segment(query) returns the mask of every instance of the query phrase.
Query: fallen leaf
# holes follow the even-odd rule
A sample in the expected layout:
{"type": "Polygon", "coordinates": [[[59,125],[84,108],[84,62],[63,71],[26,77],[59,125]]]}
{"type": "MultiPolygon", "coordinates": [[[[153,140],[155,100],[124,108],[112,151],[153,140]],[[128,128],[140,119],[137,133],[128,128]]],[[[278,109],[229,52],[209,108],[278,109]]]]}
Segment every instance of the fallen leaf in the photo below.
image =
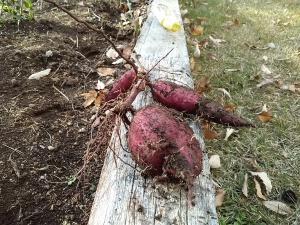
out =
{"type": "Polygon", "coordinates": [[[244,177],[244,181],[242,191],[243,196],[246,198],[248,198],[248,173],[246,173],[244,177]]]}
{"type": "Polygon", "coordinates": [[[276,48],[275,44],[273,43],[268,43],[267,47],[268,46],[270,48],[276,48]]]}
{"type": "Polygon", "coordinates": [[[186,18],[184,18],[183,21],[184,24],[189,24],[191,22],[190,19],[186,18]]]}
{"type": "Polygon", "coordinates": [[[193,70],[195,65],[195,60],[193,56],[190,58],[190,66],[191,70],[193,70]]]}
{"type": "Polygon", "coordinates": [[[252,179],[254,179],[255,187],[257,192],[257,196],[262,199],[265,200],[266,200],[266,198],[262,193],[261,187],[259,182],[257,181],[255,177],[252,179]]]}
{"type": "Polygon", "coordinates": [[[206,49],[207,48],[208,42],[206,41],[200,41],[199,46],[201,47],[199,48],[206,49]]]}
{"type": "Polygon", "coordinates": [[[98,94],[98,92],[94,90],[91,91],[87,93],[83,93],[82,96],[84,96],[85,100],[85,101],[82,105],[85,107],[87,107],[91,105],[96,99],[98,94]]]}
{"type": "Polygon", "coordinates": [[[238,106],[232,103],[228,104],[230,105],[224,106],[224,109],[229,110],[230,109],[234,109],[238,108],[238,106]]]}
{"type": "Polygon", "coordinates": [[[262,56],[261,60],[262,59],[264,61],[268,61],[268,57],[266,56],[262,56]]]}
{"type": "Polygon", "coordinates": [[[236,133],[236,130],[232,128],[227,128],[226,135],[224,139],[226,141],[228,141],[228,139],[235,131],[236,133]]]}
{"type": "Polygon", "coordinates": [[[224,93],[224,95],[228,96],[231,100],[231,97],[229,93],[230,92],[228,92],[223,88],[217,88],[217,90],[224,93]]]}
{"type": "Polygon", "coordinates": [[[253,178],[257,178],[259,182],[262,186],[265,191],[266,189],[266,193],[268,194],[270,193],[272,189],[272,185],[270,179],[269,179],[267,174],[265,173],[267,172],[254,172],[250,171],[251,175],[255,177],[253,178]]]}
{"type": "Polygon", "coordinates": [[[225,190],[222,188],[217,190],[217,195],[215,197],[215,206],[218,207],[222,205],[223,203],[226,191],[227,190],[225,190]]]}
{"type": "Polygon", "coordinates": [[[105,88],[105,84],[102,82],[98,80],[97,84],[95,89],[100,90],[105,88]]]}
{"type": "Polygon", "coordinates": [[[272,73],[269,68],[268,68],[263,64],[261,67],[262,72],[268,75],[272,74],[272,73]]]}
{"type": "Polygon", "coordinates": [[[203,17],[197,17],[198,20],[203,21],[207,20],[207,18],[203,17]]]}
{"type": "Polygon", "coordinates": [[[237,25],[240,23],[238,19],[236,18],[232,20],[236,26],[237,25]]]}
{"type": "Polygon", "coordinates": [[[106,56],[109,58],[116,59],[118,57],[118,53],[112,48],[111,48],[107,51],[106,56]]]}
{"type": "Polygon", "coordinates": [[[180,10],[181,15],[182,17],[188,13],[188,9],[184,9],[180,10]]]}
{"type": "Polygon", "coordinates": [[[210,169],[211,168],[220,168],[221,166],[220,160],[220,156],[218,155],[212,155],[209,160],[210,169]]]}
{"type": "Polygon", "coordinates": [[[109,68],[101,67],[97,69],[97,73],[101,76],[113,76],[114,72],[115,74],[116,69],[114,68],[109,68]]]}
{"type": "Polygon", "coordinates": [[[202,94],[205,91],[211,89],[210,85],[209,87],[210,78],[206,77],[202,77],[196,80],[197,86],[195,89],[198,93],[202,94]]]}
{"type": "Polygon", "coordinates": [[[214,47],[220,47],[221,45],[221,43],[225,43],[226,41],[222,39],[217,39],[213,38],[210,34],[209,38],[211,42],[216,46],[214,47]]]}
{"type": "Polygon", "coordinates": [[[283,151],[282,154],[285,158],[288,158],[288,153],[285,151],[283,151]]]}
{"type": "Polygon", "coordinates": [[[52,69],[48,69],[41,71],[33,74],[28,77],[28,79],[34,79],[38,80],[43,77],[49,75],[49,74],[51,70],[52,69]]]}
{"type": "Polygon", "coordinates": [[[192,70],[191,70],[193,74],[197,74],[201,69],[202,68],[201,64],[196,64],[192,70]]]}
{"type": "Polygon", "coordinates": [[[222,134],[220,133],[219,133],[210,129],[209,126],[205,126],[204,129],[204,137],[209,140],[219,136],[222,134]]]}
{"type": "Polygon", "coordinates": [[[120,58],[115,61],[111,63],[114,65],[119,64],[124,62],[124,59],[122,58],[120,58]]]}
{"type": "Polygon", "coordinates": [[[268,113],[267,108],[265,103],[264,105],[261,112],[256,114],[256,115],[259,119],[261,122],[267,122],[271,120],[272,118],[272,116],[268,113]]]}
{"type": "Polygon", "coordinates": [[[207,53],[207,56],[214,60],[218,61],[219,60],[217,55],[212,53],[207,53]]]}
{"type": "Polygon", "coordinates": [[[288,90],[292,92],[295,92],[296,90],[296,89],[295,85],[288,85],[288,90]]]}
{"type": "Polygon", "coordinates": [[[132,51],[132,46],[128,45],[124,47],[123,50],[123,54],[126,58],[130,58],[132,51]]]}
{"type": "Polygon", "coordinates": [[[95,100],[94,104],[96,107],[100,107],[100,103],[104,95],[104,92],[101,92],[100,90],[99,94],[95,100]]]}
{"type": "Polygon", "coordinates": [[[201,35],[203,32],[204,28],[201,26],[199,26],[195,27],[193,23],[191,26],[190,24],[190,31],[192,35],[201,35]]]}
{"type": "Polygon", "coordinates": [[[290,207],[284,203],[277,201],[263,201],[263,205],[269,209],[277,213],[282,215],[286,215],[292,213],[292,211],[290,207]]]}
{"type": "Polygon", "coordinates": [[[198,44],[195,45],[194,53],[194,57],[199,58],[201,53],[200,54],[200,50],[198,44]]]}

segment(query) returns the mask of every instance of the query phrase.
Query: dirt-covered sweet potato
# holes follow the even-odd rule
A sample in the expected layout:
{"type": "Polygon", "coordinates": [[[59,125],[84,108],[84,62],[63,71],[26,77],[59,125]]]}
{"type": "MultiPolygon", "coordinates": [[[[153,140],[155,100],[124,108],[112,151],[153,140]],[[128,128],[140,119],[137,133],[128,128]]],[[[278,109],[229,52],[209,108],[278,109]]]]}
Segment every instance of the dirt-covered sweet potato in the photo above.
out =
{"type": "Polygon", "coordinates": [[[189,198],[189,202],[191,202],[192,185],[195,177],[202,171],[202,152],[199,143],[196,139],[192,130],[186,123],[178,119],[165,107],[157,105],[149,105],[136,112],[131,122],[128,132],[128,140],[129,148],[134,158],[144,173],[153,176],[157,176],[158,179],[165,177],[178,179],[186,182],[190,191],[189,198]]]}
{"type": "Polygon", "coordinates": [[[105,94],[102,100],[104,102],[106,102],[112,100],[116,98],[122,93],[124,93],[128,91],[132,85],[136,77],[136,73],[134,71],[130,70],[131,71],[128,71],[123,75],[116,80],[112,85],[112,86],[105,94]]]}
{"type": "Polygon", "coordinates": [[[234,126],[255,126],[254,124],[247,120],[231,113],[227,111],[218,103],[210,99],[208,99],[195,92],[193,89],[178,85],[174,83],[167,81],[157,81],[154,83],[149,85],[151,89],[152,93],[154,99],[162,104],[167,107],[175,109],[179,111],[197,115],[209,121],[212,121],[220,124],[234,126]]]}

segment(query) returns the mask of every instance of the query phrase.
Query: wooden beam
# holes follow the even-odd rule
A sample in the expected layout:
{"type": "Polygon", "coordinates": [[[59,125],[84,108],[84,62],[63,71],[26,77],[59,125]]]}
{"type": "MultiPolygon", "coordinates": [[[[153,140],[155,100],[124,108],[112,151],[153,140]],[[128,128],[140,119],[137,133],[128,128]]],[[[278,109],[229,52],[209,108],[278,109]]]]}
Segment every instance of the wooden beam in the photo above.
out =
{"type": "MultiPolygon", "coordinates": [[[[203,157],[203,172],[196,178],[194,186],[194,197],[195,206],[191,208],[188,207],[187,196],[187,190],[175,184],[165,183],[153,184],[151,179],[145,179],[133,168],[139,168],[132,159],[127,144],[127,131],[122,123],[118,130],[116,127],[109,146],[114,150],[108,149],[94,201],[89,221],[89,225],[103,225],[107,224],[118,225],[152,225],[183,224],[181,225],[201,224],[216,225],[218,222],[214,202],[214,192],[211,181],[207,154],[204,150],[203,157]]],[[[162,79],[171,81],[193,87],[193,81],[190,75],[190,69],[189,60],[184,31],[183,29],[174,33],[167,30],[161,26],[153,13],[153,6],[158,3],[166,5],[168,9],[173,10],[178,20],[182,24],[179,8],[177,0],[156,0],[152,4],[147,20],[143,25],[140,36],[136,44],[135,49],[136,53],[140,56],[139,60],[146,70],[150,69],[172,49],[172,52],[155,67],[150,73],[150,79],[162,79]]],[[[148,89],[144,92],[141,92],[133,104],[136,109],[138,109],[153,102],[151,95],[148,89]]],[[[199,124],[194,121],[190,120],[188,121],[203,149],[205,149],[199,124]]]]}

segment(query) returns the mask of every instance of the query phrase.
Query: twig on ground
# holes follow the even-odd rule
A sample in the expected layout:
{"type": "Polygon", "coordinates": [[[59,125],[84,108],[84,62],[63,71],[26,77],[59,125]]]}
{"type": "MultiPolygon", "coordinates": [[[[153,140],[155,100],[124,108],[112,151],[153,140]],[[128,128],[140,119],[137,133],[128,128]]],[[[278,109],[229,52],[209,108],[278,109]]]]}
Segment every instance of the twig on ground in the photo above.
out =
{"type": "Polygon", "coordinates": [[[68,97],[58,89],[53,85],[53,88],[66,98],[69,102],[70,101],[68,97]]]}
{"type": "Polygon", "coordinates": [[[11,147],[5,144],[1,144],[4,146],[20,154],[21,155],[25,154],[21,151],[17,149],[11,147]]]}
{"type": "Polygon", "coordinates": [[[138,73],[137,67],[136,66],[133,62],[123,55],[119,49],[116,46],[113,41],[111,41],[109,37],[105,35],[103,31],[99,29],[95,28],[89,24],[85,21],[80,19],[73,14],[69,11],[55,2],[50,0],[44,0],[44,1],[54,5],[55,6],[59,9],[63,11],[69,15],[71,17],[78,22],[83,24],[90,29],[101,34],[105,39],[114,49],[119,55],[122,58],[129,64],[132,66],[136,74],[138,73]]]}
{"type": "Polygon", "coordinates": [[[7,160],[11,163],[11,167],[12,166],[14,171],[18,178],[22,177],[21,176],[20,171],[17,166],[16,162],[12,160],[12,152],[9,157],[9,160],[7,160]]]}

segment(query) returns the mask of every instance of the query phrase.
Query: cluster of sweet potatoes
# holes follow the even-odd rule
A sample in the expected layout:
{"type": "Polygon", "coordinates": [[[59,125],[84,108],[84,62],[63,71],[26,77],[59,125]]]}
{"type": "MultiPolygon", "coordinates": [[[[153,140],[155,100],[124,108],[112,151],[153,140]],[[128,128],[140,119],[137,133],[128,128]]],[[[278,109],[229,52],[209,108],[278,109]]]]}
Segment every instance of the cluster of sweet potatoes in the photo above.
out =
{"type": "MultiPolygon", "coordinates": [[[[196,176],[200,174],[202,170],[202,151],[199,143],[196,139],[192,130],[183,120],[179,119],[178,115],[174,111],[178,111],[196,115],[205,119],[211,121],[225,125],[236,126],[254,126],[254,124],[227,111],[218,103],[212,100],[206,98],[197,93],[192,89],[166,81],[157,81],[151,84],[148,80],[147,84],[150,88],[154,99],[162,105],[154,104],[142,108],[134,113],[134,116],[130,123],[128,134],[128,143],[133,157],[145,174],[155,177],[155,180],[174,179],[184,181],[189,188],[189,203],[191,206],[192,188],[193,182],[196,176]]],[[[136,74],[130,70],[117,80],[106,94],[103,101],[109,101],[114,99],[120,94],[129,90],[133,81],[137,79],[136,74]]],[[[131,91],[129,105],[133,101],[138,89],[136,88],[131,91]]]]}

